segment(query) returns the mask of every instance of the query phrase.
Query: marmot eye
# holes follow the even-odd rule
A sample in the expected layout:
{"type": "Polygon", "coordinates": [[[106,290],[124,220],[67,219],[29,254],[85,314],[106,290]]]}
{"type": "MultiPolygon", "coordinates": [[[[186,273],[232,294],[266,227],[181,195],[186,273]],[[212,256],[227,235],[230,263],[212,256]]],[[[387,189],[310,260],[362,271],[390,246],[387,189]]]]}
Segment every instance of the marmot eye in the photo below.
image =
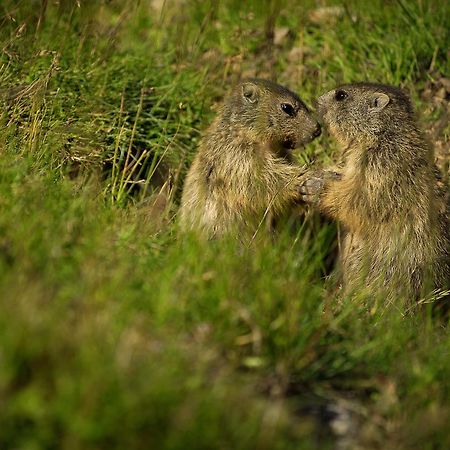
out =
{"type": "Polygon", "coordinates": [[[293,116],[296,114],[295,111],[294,107],[291,104],[287,103],[282,103],[281,105],[281,109],[287,114],[292,117],[293,116]]]}
{"type": "Polygon", "coordinates": [[[343,90],[337,90],[335,93],[335,100],[337,101],[341,101],[348,97],[348,94],[343,90]]]}

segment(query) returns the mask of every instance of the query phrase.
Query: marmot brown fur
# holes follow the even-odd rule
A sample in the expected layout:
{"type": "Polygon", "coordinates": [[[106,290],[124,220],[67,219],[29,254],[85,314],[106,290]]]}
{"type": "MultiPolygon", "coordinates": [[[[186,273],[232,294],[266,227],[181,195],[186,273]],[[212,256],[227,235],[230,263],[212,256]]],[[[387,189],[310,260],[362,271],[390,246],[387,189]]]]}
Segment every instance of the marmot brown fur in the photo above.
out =
{"type": "Polygon", "coordinates": [[[269,211],[274,217],[300,198],[300,179],[304,170],[292,161],[291,150],[309,142],[320,134],[320,126],[299,97],[289,90],[270,81],[259,79],[247,79],[238,84],[225,101],[222,108],[201,141],[199,150],[190,168],[185,182],[180,211],[180,223],[183,230],[194,230],[206,237],[211,238],[233,232],[241,238],[254,235],[269,211]]]}
{"type": "Polygon", "coordinates": [[[325,94],[318,99],[318,111],[330,133],[337,141],[343,151],[343,166],[337,169],[312,172],[303,186],[304,200],[317,203],[320,209],[343,225],[345,235],[342,243],[340,262],[345,293],[367,287],[372,292],[379,292],[393,300],[398,298],[417,299],[434,288],[445,288],[450,282],[449,217],[442,193],[438,192],[433,152],[418,128],[410,99],[402,90],[389,86],[367,83],[343,85],[325,94]]]}

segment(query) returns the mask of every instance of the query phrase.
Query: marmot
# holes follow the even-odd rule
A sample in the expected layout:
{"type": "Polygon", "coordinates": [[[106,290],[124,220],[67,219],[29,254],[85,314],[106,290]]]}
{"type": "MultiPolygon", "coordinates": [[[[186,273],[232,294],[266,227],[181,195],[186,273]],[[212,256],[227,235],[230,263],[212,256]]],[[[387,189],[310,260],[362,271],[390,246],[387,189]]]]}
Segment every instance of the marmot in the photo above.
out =
{"type": "Polygon", "coordinates": [[[379,292],[393,300],[400,297],[410,300],[419,298],[434,288],[443,289],[450,282],[449,216],[442,193],[438,192],[433,152],[418,128],[411,101],[407,94],[395,87],[369,83],[358,83],[341,86],[321,96],[318,100],[318,113],[331,136],[335,138],[343,151],[343,165],[338,169],[313,172],[307,178],[302,188],[303,199],[317,204],[320,210],[344,225],[344,236],[340,252],[340,262],[344,292],[352,292],[366,286],[369,292],[379,292]]]}
{"type": "Polygon", "coordinates": [[[182,196],[180,212],[180,223],[183,230],[193,230],[210,239],[232,232],[243,238],[254,235],[269,211],[275,217],[300,197],[300,179],[305,170],[293,163],[291,150],[311,141],[321,133],[320,125],[299,97],[288,89],[272,82],[260,79],[246,79],[237,85],[225,101],[218,115],[206,132],[187,175],[182,196]]]}

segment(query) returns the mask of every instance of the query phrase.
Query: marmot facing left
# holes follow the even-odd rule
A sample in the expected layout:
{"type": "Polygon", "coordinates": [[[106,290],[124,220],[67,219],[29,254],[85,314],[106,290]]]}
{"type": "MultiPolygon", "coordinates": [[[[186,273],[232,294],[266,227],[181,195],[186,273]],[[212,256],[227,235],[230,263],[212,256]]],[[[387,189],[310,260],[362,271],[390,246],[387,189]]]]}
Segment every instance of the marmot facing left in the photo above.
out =
{"type": "Polygon", "coordinates": [[[318,99],[319,113],[332,136],[337,140],[343,151],[344,166],[336,170],[326,170],[312,174],[303,186],[304,200],[316,202],[321,210],[342,224],[345,232],[340,259],[344,287],[347,292],[366,286],[370,292],[379,292],[393,300],[401,297],[409,300],[418,298],[433,288],[444,288],[450,282],[449,263],[449,231],[448,214],[443,198],[436,188],[436,176],[433,153],[417,126],[411,101],[403,91],[394,87],[368,83],[343,85],[325,94],[318,99]]]}
{"type": "Polygon", "coordinates": [[[182,229],[196,231],[209,238],[235,233],[241,238],[253,236],[269,211],[275,217],[300,197],[300,180],[303,170],[292,162],[291,150],[309,142],[320,134],[320,126],[297,95],[285,88],[267,80],[257,79],[247,79],[238,84],[225,101],[221,111],[205,133],[186,179],[180,208],[180,221],[182,229]]]}

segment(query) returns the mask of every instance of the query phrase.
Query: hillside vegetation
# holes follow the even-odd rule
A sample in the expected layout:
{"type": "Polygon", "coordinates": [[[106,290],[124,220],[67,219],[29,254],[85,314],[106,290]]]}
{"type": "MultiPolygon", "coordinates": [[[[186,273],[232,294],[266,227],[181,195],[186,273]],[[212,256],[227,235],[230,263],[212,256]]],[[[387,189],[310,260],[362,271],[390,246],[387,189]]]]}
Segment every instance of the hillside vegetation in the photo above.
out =
{"type": "MultiPolygon", "coordinates": [[[[396,305],[370,304],[358,297],[337,301],[326,281],[336,244],[336,227],[310,213],[280,234],[275,243],[254,245],[248,252],[227,241],[201,243],[178,232],[176,218],[183,180],[203,130],[209,125],[224,95],[238,79],[248,75],[270,78],[293,89],[311,106],[317,96],[343,82],[367,80],[398,85],[410,91],[444,178],[449,179],[450,11],[449,2],[422,0],[324,2],[302,1],[171,0],[163,1],[3,0],[0,9],[0,449],[197,449],[377,449],[434,450],[450,448],[450,334],[447,325],[422,307],[406,312],[396,305]]],[[[329,164],[336,156],[336,146],[324,135],[296,154],[300,163],[329,164]]]]}

